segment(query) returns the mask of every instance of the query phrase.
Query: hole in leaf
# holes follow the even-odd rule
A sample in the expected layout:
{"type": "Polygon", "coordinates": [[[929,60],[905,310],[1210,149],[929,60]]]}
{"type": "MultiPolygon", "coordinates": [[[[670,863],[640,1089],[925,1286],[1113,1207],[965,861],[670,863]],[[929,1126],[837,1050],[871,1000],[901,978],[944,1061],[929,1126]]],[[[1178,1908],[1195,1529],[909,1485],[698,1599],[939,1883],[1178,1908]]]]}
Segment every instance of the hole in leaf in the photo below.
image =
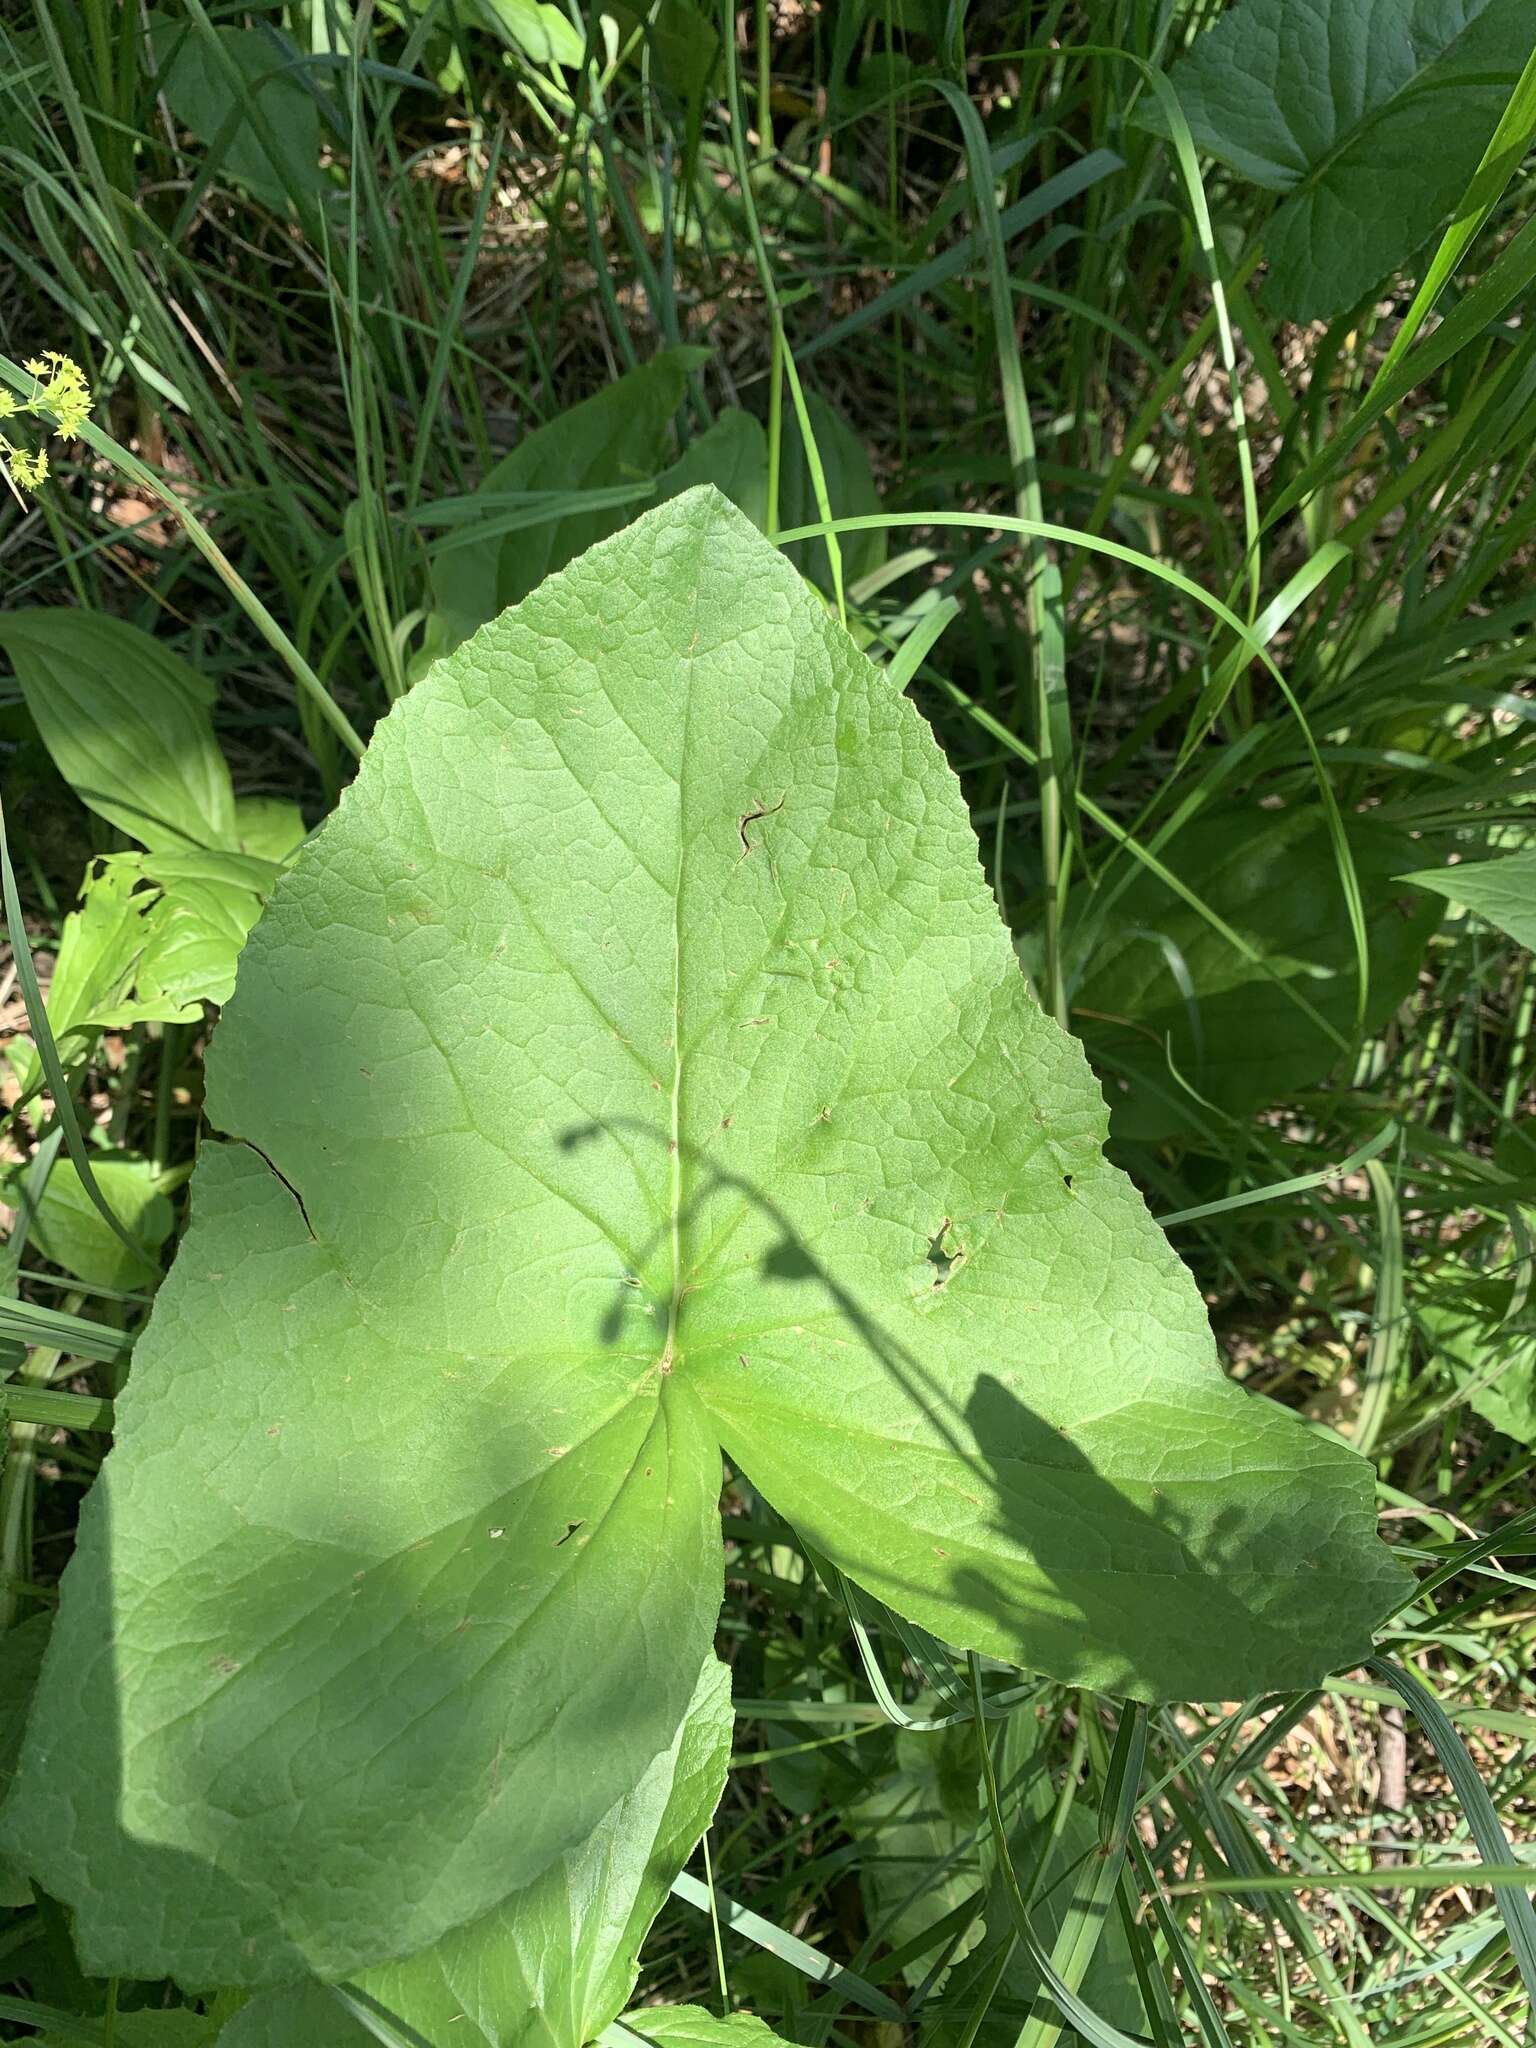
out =
{"type": "Polygon", "coordinates": [[[935,1267],[934,1286],[941,1287],[946,1283],[953,1269],[964,1258],[964,1248],[957,1243],[952,1248],[948,1242],[952,1227],[951,1218],[945,1217],[929,1242],[926,1255],[928,1262],[935,1267]]]}

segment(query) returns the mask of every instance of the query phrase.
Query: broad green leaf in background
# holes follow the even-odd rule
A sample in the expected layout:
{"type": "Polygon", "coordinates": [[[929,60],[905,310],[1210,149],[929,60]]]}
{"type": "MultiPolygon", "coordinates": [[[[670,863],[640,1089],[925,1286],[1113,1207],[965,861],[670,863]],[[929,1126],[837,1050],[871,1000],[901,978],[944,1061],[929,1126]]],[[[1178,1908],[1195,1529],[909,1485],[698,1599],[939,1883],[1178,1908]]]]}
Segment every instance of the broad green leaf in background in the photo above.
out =
{"type": "Polygon", "coordinates": [[[1483,862],[1463,862],[1442,869],[1416,871],[1399,876],[1400,882],[1434,893],[1472,910],[1527,950],[1536,950],[1536,851],[1526,851],[1483,862]]]}
{"type": "MultiPolygon", "coordinates": [[[[1528,0],[1237,0],[1173,67],[1171,78],[1197,147],[1264,188],[1286,195],[1264,229],[1269,300],[1288,319],[1325,318],[1354,306],[1371,287],[1414,256],[1462,195],[1536,41],[1536,17],[1528,0]]],[[[1166,120],[1154,101],[1145,100],[1137,118],[1164,133],[1166,120]]]]}
{"type": "MultiPolygon", "coordinates": [[[[153,1274],[108,1227],[86,1193],[74,1163],[63,1156],[55,1162],[31,1219],[30,1239],[45,1257],[87,1285],[113,1289],[142,1288],[153,1274]]],[[[168,1239],[175,1221],[171,1204],[157,1186],[158,1174],[150,1161],[127,1154],[93,1153],[90,1166],[105,1199],[133,1239],[153,1251],[168,1239]]],[[[0,1198],[14,1205],[21,1168],[0,1183],[0,1198]]]]}
{"type": "Polygon", "coordinates": [[[182,16],[157,13],[150,14],[150,37],[165,99],[176,121],[208,149],[221,148],[217,175],[244,186],[255,195],[277,206],[323,189],[326,181],[319,164],[321,126],[319,104],[297,73],[299,55],[286,40],[267,30],[220,25],[205,33],[182,16]],[[275,163],[213,47],[213,40],[242,82],[245,93],[259,109],[276,155],[275,163]]]}
{"type": "Polygon", "coordinates": [[[205,686],[192,668],[150,635],[110,615],[58,607],[0,613],[0,648],[10,660],[33,722],[61,775],[81,801],[140,844],[157,849],[235,845],[235,808],[228,770],[214,737],[205,686]]]}
{"type": "MultiPolygon", "coordinates": [[[[976,2048],[1013,2048],[1042,1986],[1028,1955],[1014,1942],[1015,1926],[1001,1880],[995,1878],[988,1891],[982,1938],[958,1962],[944,1984],[943,1997],[928,2013],[919,2038],[924,2048],[948,2048],[962,2040],[974,2041],[976,2048]],[[1001,1948],[1011,1949],[982,2025],[974,2035],[967,2034],[981,1988],[992,1980],[1001,1948]]],[[[1116,1914],[1107,1918],[1081,1984],[1076,1987],[1087,2005],[1110,2025],[1134,2034],[1147,2024],[1127,1935],[1116,1914]]],[[[1098,1853],[1098,1831],[1092,1814],[1075,1804],[1066,1815],[1059,1837],[1050,1847],[1045,1874],[1031,1908],[1032,1923],[1047,1949],[1053,1945],[1072,1902],[1074,1886],[1085,1863],[1098,1853]]],[[[1046,1822],[1019,1831],[1010,1848],[1017,1868],[1031,1871],[1047,1841],[1046,1822]]]]}
{"type": "MultiPolygon", "coordinates": [[[[904,1948],[978,1891],[981,1880],[979,1852],[980,1816],[974,1725],[964,1721],[937,1733],[897,1733],[894,1765],[843,1813],[846,1827],[860,1846],[858,1869],[870,1931],[890,1948],[904,1948]]],[[[909,1985],[921,1984],[947,1944],[940,1939],[931,1950],[911,1954],[903,1972],[909,1985]]],[[[958,1961],[973,1948],[984,1932],[979,1915],[973,1931],[951,1947],[951,1961],[958,1961]]]]}
{"type": "MultiPolygon", "coordinates": [[[[0,1805],[5,1799],[20,1756],[26,1721],[52,1622],[52,1613],[44,1610],[12,1626],[4,1635],[4,1655],[0,1659],[0,1805]]],[[[0,1854],[0,1906],[29,1906],[32,1900],[31,1888],[24,1874],[0,1854]]],[[[3,1466],[7,1429],[4,1391],[0,1388],[0,1470],[3,1466]]]]}
{"type": "Polygon", "coordinates": [[[478,0],[487,22],[501,31],[523,56],[536,64],[578,68],[583,60],[584,39],[561,9],[545,0],[478,0]]]}
{"type": "MultiPolygon", "coordinates": [[[[201,2015],[188,2008],[167,2010],[139,2010],[119,2011],[114,2020],[114,2048],[212,2048],[219,2036],[219,2022],[216,2017],[201,2015]]],[[[35,2048],[81,2048],[81,2036],[77,2031],[44,2034],[35,2039],[35,2048]]],[[[101,2023],[97,2021],[98,2038],[101,2023]]],[[[314,2048],[322,2048],[318,2040],[314,2048]]]]}
{"type": "MultiPolygon", "coordinates": [[[[1013,1715],[993,1732],[1000,1778],[1015,1790],[1009,1840],[1010,1860],[1030,1891],[1031,1922],[1045,1946],[1054,1948],[1084,1869],[1099,1853],[1100,1835],[1094,1811],[1082,1794],[1056,1824],[1057,1791],[1035,1717],[1027,1711],[1013,1715]]],[[[982,2048],[1015,2048],[1041,1987],[1039,1976],[1015,1936],[1016,1927],[990,1835],[983,1843],[980,1860],[985,1879],[984,1932],[945,1978],[941,1996],[925,2007],[919,2034],[920,2048],[952,2048],[961,2041],[982,2048]],[[970,2032],[981,1994],[995,1978],[996,1986],[978,2030],[970,2032]]],[[[1147,2023],[1127,1935],[1113,1910],[1097,1930],[1097,1941],[1077,1989],[1087,2005],[1110,2025],[1137,2035],[1147,2023]]],[[[970,1730],[971,1756],[976,1755],[974,1730],[970,1730]]]]}
{"type": "Polygon", "coordinates": [[[241,854],[281,865],[293,854],[306,835],[306,826],[298,806],[287,799],[257,796],[235,798],[234,838],[241,854]]]}
{"type": "Polygon", "coordinates": [[[948,1641],[1108,1692],[1212,1699],[1305,1684],[1360,1654],[1405,1577],[1375,1536],[1369,1467],[1223,1377],[1196,1287],[1103,1147],[1105,1109],[1080,1048],[1033,1005],[992,899],[956,780],[922,721],[776,551],[715,491],[695,490],[601,544],[431,672],[381,723],[357,780],[275,889],[208,1057],[208,1115],[231,1141],[202,1147],[188,1234],[139,1345],[103,1476],[88,1498],[25,1759],[0,1835],[70,1905],[89,1966],[233,1984],[335,1975],[418,1950],[493,1908],[584,1838],[676,1735],[709,1643],[721,1592],[718,1450],[854,1581],[948,1641]]]}
{"type": "Polygon", "coordinates": [[[678,461],[659,478],[655,502],[662,502],[700,484],[713,484],[761,530],[766,527],[768,466],[767,441],[763,427],[754,415],[731,407],[721,412],[705,432],[691,441],[678,461]]]}
{"type": "Polygon", "coordinates": [[[1527,1319],[1506,1322],[1514,1284],[1510,1274],[1485,1274],[1471,1268],[1454,1269],[1443,1277],[1435,1295],[1418,1310],[1418,1320],[1431,1349],[1449,1366],[1462,1387],[1465,1404],[1495,1428],[1518,1442],[1536,1445],[1536,1338],[1527,1319]]]}
{"type": "MultiPolygon", "coordinates": [[[[1162,853],[1161,862],[1250,946],[1259,966],[1152,872],[1140,867],[1116,902],[1107,934],[1071,993],[1074,1019],[1105,1082],[1118,1138],[1144,1140],[1169,1135],[1203,1112],[1184,1087],[1222,1111],[1240,1114],[1323,1080],[1344,1055],[1356,1015],[1355,959],[1327,829],[1314,807],[1277,811],[1225,806],[1188,824],[1162,853]]],[[[1377,1029],[1415,987],[1428,938],[1441,920],[1438,907],[1406,890],[1399,873],[1413,842],[1368,820],[1350,819],[1349,836],[1367,915],[1371,967],[1367,1029],[1377,1029]]],[[[1083,915],[1093,914],[1086,888],[1073,901],[1083,915]]]]}
{"type": "MultiPolygon", "coordinates": [[[[235,798],[210,717],[211,689],[194,668],[139,628],[105,614],[58,608],[0,615],[0,646],[12,661],[27,709],[57,768],[82,802],[143,845],[144,853],[112,855],[86,872],[80,908],[66,920],[47,1002],[54,1036],[78,1057],[82,1034],[146,1021],[200,1021],[204,1002],[221,1003],[230,992],[240,948],[280,867],[305,836],[299,807],[284,798],[235,798]]],[[[36,1079],[34,1058],[22,1070],[25,1087],[36,1079]]]]}
{"type": "Polygon", "coordinates": [[[620,2025],[604,2036],[604,2048],[626,2048],[626,2043],[638,2041],[652,2048],[777,2048],[784,2048],[784,2039],[751,2014],[737,2013],[721,2018],[698,2006],[648,2007],[625,2015],[620,2025]]]}
{"type": "Polygon", "coordinates": [[[613,9],[625,31],[626,42],[633,29],[641,29],[644,38],[630,60],[646,74],[665,111],[680,119],[684,140],[681,180],[684,185],[694,176],[705,106],[720,72],[721,46],[716,10],[695,0],[646,0],[646,4],[624,5],[613,9]]]}
{"type": "MultiPolygon", "coordinates": [[[[361,1973],[350,1988],[416,2035],[457,2048],[585,2048],[620,2011],[635,1986],[641,1944],[680,1869],[710,1822],[724,1785],[732,1733],[729,1673],[711,1654],[678,1735],[624,1798],[599,1822],[592,1835],[493,1912],[402,1963],[361,1973]]],[[[219,2048],[310,2048],[323,2039],[329,2048],[366,2048],[372,2037],[362,2023],[347,2018],[328,1989],[313,1985],[258,1994],[221,2035],[219,2048]]]]}
{"type": "MultiPolygon", "coordinates": [[[[867,449],[836,410],[816,392],[806,393],[806,407],[824,473],[831,515],[836,519],[878,513],[882,508],[867,449]]],[[[787,406],[783,430],[778,529],[785,531],[821,520],[799,425],[787,406]]],[[[845,581],[852,584],[879,566],[885,559],[886,535],[879,529],[844,534],[841,539],[845,581]]],[[[791,544],[784,552],[823,591],[832,591],[833,581],[826,540],[816,539],[791,544]]]]}
{"type": "Polygon", "coordinates": [[[506,514],[494,501],[532,492],[571,492],[645,483],[664,467],[669,452],[671,423],[686,392],[688,374],[708,360],[709,351],[692,347],[668,350],[530,433],[487,473],[476,496],[487,503],[484,520],[460,527],[434,548],[431,570],[436,611],[428,652],[442,655],[599,539],[621,527],[632,514],[623,507],[601,506],[503,534],[497,527],[506,514]]]}
{"type": "MultiPolygon", "coordinates": [[[[670,427],[686,392],[688,375],[709,360],[709,350],[691,346],[668,349],[528,436],[485,476],[481,492],[556,490],[639,483],[661,470],[671,446],[670,427]]],[[[625,512],[600,510],[568,517],[553,525],[512,535],[499,544],[495,591],[496,610],[516,603],[547,576],[626,521],[625,512]]]]}

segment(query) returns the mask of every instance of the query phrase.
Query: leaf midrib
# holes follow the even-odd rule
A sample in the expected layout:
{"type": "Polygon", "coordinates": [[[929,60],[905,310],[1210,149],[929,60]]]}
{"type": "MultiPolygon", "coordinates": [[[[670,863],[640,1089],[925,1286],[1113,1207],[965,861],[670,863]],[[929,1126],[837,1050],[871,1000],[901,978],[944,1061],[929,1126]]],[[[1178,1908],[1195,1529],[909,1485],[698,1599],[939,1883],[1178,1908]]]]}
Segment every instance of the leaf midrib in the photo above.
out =
{"type": "Polygon", "coordinates": [[[686,858],[689,843],[687,798],[696,655],[699,633],[699,606],[702,583],[702,559],[709,529],[699,531],[691,609],[691,633],[683,658],[683,727],[677,778],[677,850],[672,902],[673,948],[672,1029],[672,1082],[669,1107],[669,1226],[671,1273],[666,1330],[659,1363],[662,1373],[669,1373],[675,1360],[681,1303],[684,1290],[683,1230],[684,1180],[682,1142],[682,1102],[685,1065],[682,1008],[683,980],[683,894],[686,858]]]}

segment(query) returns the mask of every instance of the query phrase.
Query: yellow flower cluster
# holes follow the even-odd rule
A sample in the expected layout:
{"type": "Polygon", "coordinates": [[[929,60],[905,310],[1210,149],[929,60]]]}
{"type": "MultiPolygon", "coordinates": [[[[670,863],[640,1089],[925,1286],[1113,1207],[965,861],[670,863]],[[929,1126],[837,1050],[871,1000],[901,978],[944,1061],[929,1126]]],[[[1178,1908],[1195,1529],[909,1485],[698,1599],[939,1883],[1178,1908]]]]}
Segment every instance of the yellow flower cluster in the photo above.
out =
{"type": "Polygon", "coordinates": [[[69,357],[57,351],[46,351],[42,356],[29,359],[24,366],[35,382],[32,392],[24,399],[0,390],[0,465],[16,487],[35,490],[49,475],[49,459],[45,448],[29,450],[15,446],[3,430],[5,421],[24,414],[46,423],[63,439],[77,435],[89,414],[92,396],[81,368],[69,357]]]}

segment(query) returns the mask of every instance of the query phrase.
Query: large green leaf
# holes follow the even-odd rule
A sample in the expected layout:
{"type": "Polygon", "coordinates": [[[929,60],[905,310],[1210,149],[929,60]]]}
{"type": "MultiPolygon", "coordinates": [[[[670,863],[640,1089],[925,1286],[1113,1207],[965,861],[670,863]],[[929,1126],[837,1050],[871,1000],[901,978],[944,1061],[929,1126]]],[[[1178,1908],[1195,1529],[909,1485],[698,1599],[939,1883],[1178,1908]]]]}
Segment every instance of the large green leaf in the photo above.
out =
{"type": "MultiPolygon", "coordinates": [[[[1355,955],[1333,849],[1315,805],[1271,812],[1233,805],[1214,810],[1181,831],[1161,856],[1166,867],[1228,931],[1143,867],[1119,897],[1072,997],[1074,1016],[1108,1088],[1118,1138],[1147,1139],[1169,1135],[1203,1112],[1196,1098],[1237,1116],[1322,1080],[1342,1060],[1353,1030],[1357,998],[1355,955]]],[[[1366,1028],[1377,1029],[1414,989],[1429,937],[1441,919],[1438,906],[1412,895],[1397,877],[1413,842],[1367,820],[1350,819],[1349,836],[1365,906],[1371,964],[1366,1028]]],[[[1073,902],[1086,922],[1096,916],[1092,892],[1083,888],[1073,902]]]]}
{"type": "Polygon", "coordinates": [[[202,681],[187,664],[142,630],[109,615],[60,607],[0,613],[0,649],[9,657],[32,719],[59,772],[84,804],[148,848],[234,846],[235,810],[228,769],[216,743],[202,681]]]}
{"type": "MultiPolygon", "coordinates": [[[[1261,186],[1287,195],[1264,230],[1270,293],[1278,311],[1292,318],[1326,317],[1345,310],[1418,250],[1457,201],[1474,172],[1536,39],[1531,0],[1238,0],[1173,68],[1172,79],[1197,146],[1261,186]]],[[[1140,112],[1145,125],[1167,132],[1162,110],[1149,98],[1140,112]]]]}
{"type": "Polygon", "coordinates": [[[714,491],[695,490],[600,545],[437,667],[381,724],[355,784],[275,889],[208,1057],[208,1114],[231,1141],[203,1146],[187,1237],[139,1347],[104,1476],[87,1501],[30,1745],[3,1834],[71,1904],[92,1966],[231,1983],[336,1974],[416,1950],[490,1909],[580,1841],[673,1738],[707,1649],[721,1590],[718,1446],[853,1579],[950,1641],[1110,1691],[1212,1698],[1304,1683],[1361,1653],[1404,1576],[1375,1538],[1368,1467],[1222,1376],[1197,1289],[1103,1148],[1104,1105],[1079,1048],[1033,1005],[987,887],[956,780],[918,716],[767,542],[714,491]]]}
{"type": "Polygon", "coordinates": [[[1483,862],[1463,863],[1441,869],[1416,871],[1402,875],[1399,880],[1471,909],[1527,950],[1536,950],[1536,851],[1526,851],[1483,862]]]}
{"type": "MultiPolygon", "coordinates": [[[[416,1958],[360,1974],[353,1987],[360,1997],[428,2041],[451,2043],[453,2048],[583,2048],[619,2013],[634,1987],[641,1942],[718,1805],[729,1760],[732,1727],[729,1672],[711,1655],[678,1735],[582,1844],[550,1866],[532,1885],[416,1958]]],[[[258,1994],[220,2036],[220,2048],[309,2048],[322,2039],[331,2048],[364,2048],[375,2038],[361,2022],[347,2019],[328,1988],[309,1986],[258,1994]]]]}

